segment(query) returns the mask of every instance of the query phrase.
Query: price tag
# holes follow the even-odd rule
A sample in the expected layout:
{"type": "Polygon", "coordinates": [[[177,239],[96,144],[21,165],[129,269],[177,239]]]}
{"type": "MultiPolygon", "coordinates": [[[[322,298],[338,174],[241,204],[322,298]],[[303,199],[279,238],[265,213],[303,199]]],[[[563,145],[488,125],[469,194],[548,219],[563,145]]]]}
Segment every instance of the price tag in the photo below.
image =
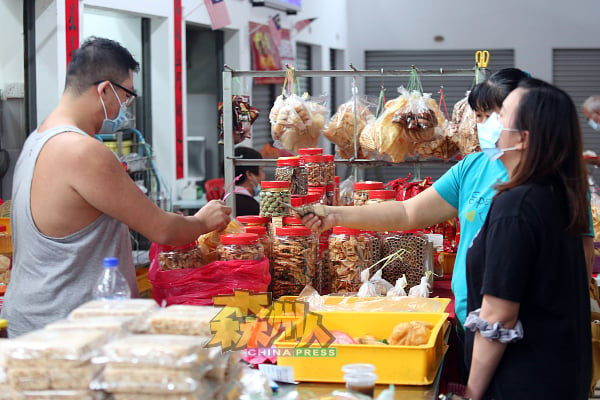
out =
{"type": "Polygon", "coordinates": [[[258,367],[261,372],[265,373],[268,377],[274,381],[286,383],[296,384],[299,382],[295,382],[294,379],[293,367],[289,366],[280,366],[265,364],[259,364],[258,367]]]}

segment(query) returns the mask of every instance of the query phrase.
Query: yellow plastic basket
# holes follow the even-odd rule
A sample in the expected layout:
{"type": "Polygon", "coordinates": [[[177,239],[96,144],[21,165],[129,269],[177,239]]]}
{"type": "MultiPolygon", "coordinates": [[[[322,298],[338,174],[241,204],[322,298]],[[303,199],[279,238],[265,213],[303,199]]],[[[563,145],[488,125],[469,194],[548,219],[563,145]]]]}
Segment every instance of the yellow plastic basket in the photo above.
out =
{"type": "Polygon", "coordinates": [[[413,321],[423,321],[432,323],[434,327],[427,344],[419,346],[340,344],[334,344],[327,348],[321,348],[320,344],[313,344],[308,347],[298,348],[295,340],[286,340],[283,334],[273,343],[278,352],[278,365],[293,367],[295,380],[313,382],[344,382],[342,366],[353,363],[369,363],[376,366],[377,384],[428,385],[433,382],[447,348],[444,342],[444,324],[448,317],[448,313],[384,312],[326,312],[316,312],[322,316],[321,324],[329,331],[342,331],[353,337],[361,337],[371,335],[380,340],[387,338],[398,323],[413,321]],[[335,356],[331,355],[335,348],[335,356]]]}

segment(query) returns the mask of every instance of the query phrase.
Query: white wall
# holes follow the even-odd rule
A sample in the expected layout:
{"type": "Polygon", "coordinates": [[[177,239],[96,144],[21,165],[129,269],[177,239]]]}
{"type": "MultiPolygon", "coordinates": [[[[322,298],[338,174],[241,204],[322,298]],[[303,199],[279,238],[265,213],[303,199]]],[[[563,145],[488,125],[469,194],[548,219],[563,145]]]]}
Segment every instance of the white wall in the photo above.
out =
{"type": "MultiPolygon", "coordinates": [[[[23,54],[23,26],[22,22],[23,14],[23,9],[22,2],[18,1],[0,1],[0,14],[2,17],[2,22],[0,26],[0,55],[15,54],[23,54]]],[[[0,91],[4,91],[6,83],[24,83],[24,70],[23,57],[4,57],[0,56],[0,91]]]]}
{"type": "Polygon", "coordinates": [[[538,77],[552,82],[552,48],[600,48],[600,25],[597,20],[600,13],[600,2],[596,0],[573,0],[568,2],[541,0],[506,0],[499,2],[464,0],[425,0],[409,4],[403,1],[381,0],[348,0],[348,27],[349,59],[357,66],[364,66],[364,50],[428,50],[489,49],[493,58],[493,49],[515,49],[515,65],[530,72],[538,77]],[[441,43],[434,42],[433,37],[441,34],[446,40],[441,43]]]}

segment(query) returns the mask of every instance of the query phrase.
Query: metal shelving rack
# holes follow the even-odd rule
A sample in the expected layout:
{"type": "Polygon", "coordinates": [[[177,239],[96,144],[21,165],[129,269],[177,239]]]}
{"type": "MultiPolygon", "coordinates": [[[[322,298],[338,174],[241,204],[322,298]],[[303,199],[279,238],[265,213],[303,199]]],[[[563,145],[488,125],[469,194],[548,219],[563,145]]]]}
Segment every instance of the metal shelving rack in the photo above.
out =
{"type": "MultiPolygon", "coordinates": [[[[232,102],[224,99],[231,99],[232,94],[232,83],[234,77],[286,77],[287,70],[267,71],[234,70],[226,64],[223,73],[223,114],[224,146],[224,171],[225,187],[229,186],[235,178],[235,165],[246,166],[251,165],[276,166],[276,159],[248,160],[237,159],[234,155],[232,112],[232,102]]],[[[412,70],[359,70],[350,65],[351,69],[347,70],[294,70],[295,77],[346,77],[350,78],[363,77],[410,76],[412,70]]],[[[484,80],[487,74],[487,69],[476,66],[471,69],[461,69],[417,70],[420,76],[438,76],[442,75],[463,76],[474,76],[476,83],[484,80]]],[[[394,165],[390,162],[377,160],[366,160],[356,159],[342,160],[336,159],[336,164],[365,167],[394,165]]],[[[429,164],[436,164],[443,161],[406,161],[401,164],[413,164],[417,167],[429,164]]],[[[235,210],[235,196],[229,196],[226,203],[235,210]]]]}

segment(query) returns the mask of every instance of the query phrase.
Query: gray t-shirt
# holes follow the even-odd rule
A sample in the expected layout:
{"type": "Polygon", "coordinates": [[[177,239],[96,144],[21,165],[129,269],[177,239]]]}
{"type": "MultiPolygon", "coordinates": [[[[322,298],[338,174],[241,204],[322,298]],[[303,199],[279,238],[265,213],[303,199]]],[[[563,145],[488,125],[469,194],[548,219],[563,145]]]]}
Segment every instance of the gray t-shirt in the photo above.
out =
{"type": "Polygon", "coordinates": [[[76,232],[65,237],[49,237],[44,235],[37,229],[32,217],[30,205],[30,190],[35,165],[41,149],[51,137],[66,132],[77,132],[87,136],[84,132],[72,126],[60,126],[41,133],[33,132],[27,139],[15,167],[13,182],[11,221],[13,248],[13,265],[10,282],[5,295],[1,313],[1,317],[8,320],[8,337],[14,337],[42,327],[47,324],[67,316],[69,312],[83,303],[92,299],[92,288],[101,274],[105,257],[118,257],[120,270],[127,280],[131,289],[132,297],[138,297],[138,292],[128,227],[119,221],[105,214],[101,215],[87,226],[76,232]]]}

